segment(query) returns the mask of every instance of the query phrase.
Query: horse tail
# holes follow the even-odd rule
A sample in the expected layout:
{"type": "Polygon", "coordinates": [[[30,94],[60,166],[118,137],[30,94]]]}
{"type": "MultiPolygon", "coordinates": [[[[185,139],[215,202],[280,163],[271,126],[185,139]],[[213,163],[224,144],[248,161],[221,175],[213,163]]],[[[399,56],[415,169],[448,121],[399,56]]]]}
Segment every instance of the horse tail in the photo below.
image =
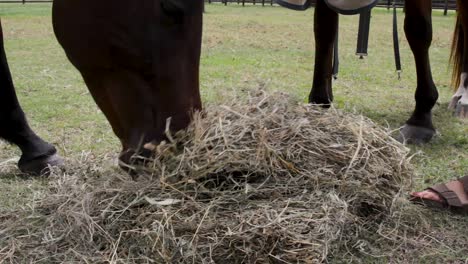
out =
{"type": "Polygon", "coordinates": [[[452,44],[450,58],[450,62],[453,68],[452,77],[452,86],[456,89],[459,87],[460,83],[461,74],[463,70],[463,66],[464,40],[464,35],[465,33],[462,26],[461,16],[461,12],[458,10],[454,34],[452,44]]]}

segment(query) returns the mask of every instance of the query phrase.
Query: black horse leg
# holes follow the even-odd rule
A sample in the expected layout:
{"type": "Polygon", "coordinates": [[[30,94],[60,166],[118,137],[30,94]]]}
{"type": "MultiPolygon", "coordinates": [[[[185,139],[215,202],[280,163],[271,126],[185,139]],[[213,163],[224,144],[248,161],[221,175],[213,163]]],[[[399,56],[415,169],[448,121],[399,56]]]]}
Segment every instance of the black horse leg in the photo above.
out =
{"type": "Polygon", "coordinates": [[[328,106],[333,101],[332,84],[333,52],[334,43],[336,39],[338,24],[338,14],[330,9],[323,0],[318,0],[315,7],[314,26],[315,43],[316,45],[315,56],[314,76],[312,88],[309,98],[310,103],[322,104],[328,106]]]}
{"type": "Polygon", "coordinates": [[[5,53],[3,39],[3,34],[0,21],[0,138],[17,145],[22,151],[22,155],[19,162],[19,167],[23,172],[35,174],[40,174],[50,165],[54,166],[62,164],[62,160],[57,156],[55,148],[51,145],[44,141],[32,131],[27,122],[24,114],[19,104],[15,91],[5,53]]]}
{"type": "Polygon", "coordinates": [[[431,1],[425,0],[412,0],[410,1],[405,1],[406,12],[405,23],[405,33],[414,56],[416,66],[417,78],[417,86],[415,95],[416,105],[414,112],[401,131],[404,140],[408,143],[420,144],[428,142],[436,132],[432,123],[432,109],[438,98],[438,93],[432,77],[429,55],[429,48],[431,44],[432,38],[431,7],[431,1]]]}

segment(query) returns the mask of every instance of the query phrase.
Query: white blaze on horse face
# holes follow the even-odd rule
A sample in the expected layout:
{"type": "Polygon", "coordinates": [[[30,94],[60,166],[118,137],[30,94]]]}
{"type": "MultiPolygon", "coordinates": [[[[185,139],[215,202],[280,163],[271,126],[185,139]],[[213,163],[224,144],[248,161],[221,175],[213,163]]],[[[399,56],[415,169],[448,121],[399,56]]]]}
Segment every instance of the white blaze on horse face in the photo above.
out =
{"type": "Polygon", "coordinates": [[[468,105],[468,86],[465,86],[466,82],[467,84],[468,73],[464,72],[461,75],[459,88],[458,88],[456,92],[453,96],[452,101],[449,107],[452,109],[455,109],[458,103],[459,104],[468,105]]]}

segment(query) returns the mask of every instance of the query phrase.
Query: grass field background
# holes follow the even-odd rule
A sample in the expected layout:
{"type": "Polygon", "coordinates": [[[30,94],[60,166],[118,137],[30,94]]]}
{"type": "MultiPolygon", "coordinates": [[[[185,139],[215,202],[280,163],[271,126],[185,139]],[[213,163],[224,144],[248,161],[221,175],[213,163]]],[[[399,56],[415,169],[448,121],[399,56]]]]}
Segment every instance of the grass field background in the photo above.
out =
{"type": "MultiPolygon", "coordinates": [[[[112,163],[119,150],[119,145],[104,117],[92,100],[78,72],[71,66],[54,37],[51,25],[50,4],[0,4],[0,14],[4,30],[6,49],[19,98],[33,128],[44,138],[58,147],[60,153],[72,163],[84,156],[104,157],[103,169],[114,170],[112,163]]],[[[201,93],[205,103],[217,103],[227,93],[241,94],[244,89],[263,87],[268,90],[279,90],[288,92],[305,101],[311,88],[314,56],[313,25],[313,10],[296,12],[277,7],[208,5],[205,17],[201,77],[201,93]]],[[[335,102],[336,107],[363,114],[381,125],[396,129],[406,121],[413,109],[416,78],[413,59],[403,32],[403,13],[399,14],[399,28],[403,67],[402,80],[398,80],[395,72],[392,44],[392,15],[385,9],[378,9],[373,12],[369,48],[369,57],[361,61],[354,55],[356,44],[358,16],[340,16],[340,54],[341,66],[339,78],[334,84],[335,102]]],[[[443,16],[441,11],[433,11],[434,34],[431,55],[433,74],[440,93],[440,99],[434,110],[434,122],[440,134],[430,143],[424,146],[411,146],[412,152],[417,154],[413,159],[417,174],[414,188],[418,189],[468,173],[468,122],[453,117],[446,107],[454,91],[450,85],[449,52],[456,13],[450,11],[448,16],[443,16]]],[[[0,143],[0,207],[7,208],[23,206],[47,184],[46,179],[26,179],[18,176],[16,162],[20,154],[17,149],[4,143],[0,143]],[[31,188],[38,191],[30,193],[31,188]]],[[[428,221],[437,229],[447,229],[447,236],[467,237],[468,225],[466,219],[434,213],[428,221]]],[[[430,255],[417,256],[423,261],[442,260],[437,263],[468,260],[466,248],[461,248],[466,242],[441,246],[440,251],[430,255]]]]}

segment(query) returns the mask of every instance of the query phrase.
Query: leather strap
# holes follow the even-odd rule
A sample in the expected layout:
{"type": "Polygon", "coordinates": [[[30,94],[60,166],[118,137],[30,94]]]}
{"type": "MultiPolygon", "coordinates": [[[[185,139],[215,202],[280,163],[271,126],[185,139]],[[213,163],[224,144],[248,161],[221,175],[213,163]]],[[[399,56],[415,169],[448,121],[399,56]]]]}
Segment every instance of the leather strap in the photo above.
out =
{"type": "Polygon", "coordinates": [[[339,48],[338,44],[339,34],[339,28],[337,25],[336,35],[334,45],[333,56],[333,60],[332,75],[335,80],[338,78],[339,68],[339,48]]]}
{"type": "Polygon", "coordinates": [[[365,11],[360,14],[359,23],[359,28],[358,33],[357,44],[356,55],[360,56],[361,60],[364,56],[367,56],[368,50],[369,35],[370,31],[371,10],[366,10],[368,11],[365,11]]]}
{"type": "Polygon", "coordinates": [[[447,187],[445,184],[439,184],[427,189],[436,193],[446,201],[447,205],[451,207],[455,207],[459,208],[465,206],[461,202],[457,194],[449,189],[447,187]]]}
{"type": "Polygon", "coordinates": [[[458,181],[460,181],[463,185],[465,193],[468,195],[468,175],[465,176],[458,179],[458,181]]]}
{"type": "Polygon", "coordinates": [[[397,11],[396,7],[395,0],[393,2],[393,35],[394,53],[396,70],[398,75],[398,78],[400,81],[401,77],[401,73],[402,69],[401,62],[400,54],[399,41],[398,31],[397,16],[397,11]]]}

